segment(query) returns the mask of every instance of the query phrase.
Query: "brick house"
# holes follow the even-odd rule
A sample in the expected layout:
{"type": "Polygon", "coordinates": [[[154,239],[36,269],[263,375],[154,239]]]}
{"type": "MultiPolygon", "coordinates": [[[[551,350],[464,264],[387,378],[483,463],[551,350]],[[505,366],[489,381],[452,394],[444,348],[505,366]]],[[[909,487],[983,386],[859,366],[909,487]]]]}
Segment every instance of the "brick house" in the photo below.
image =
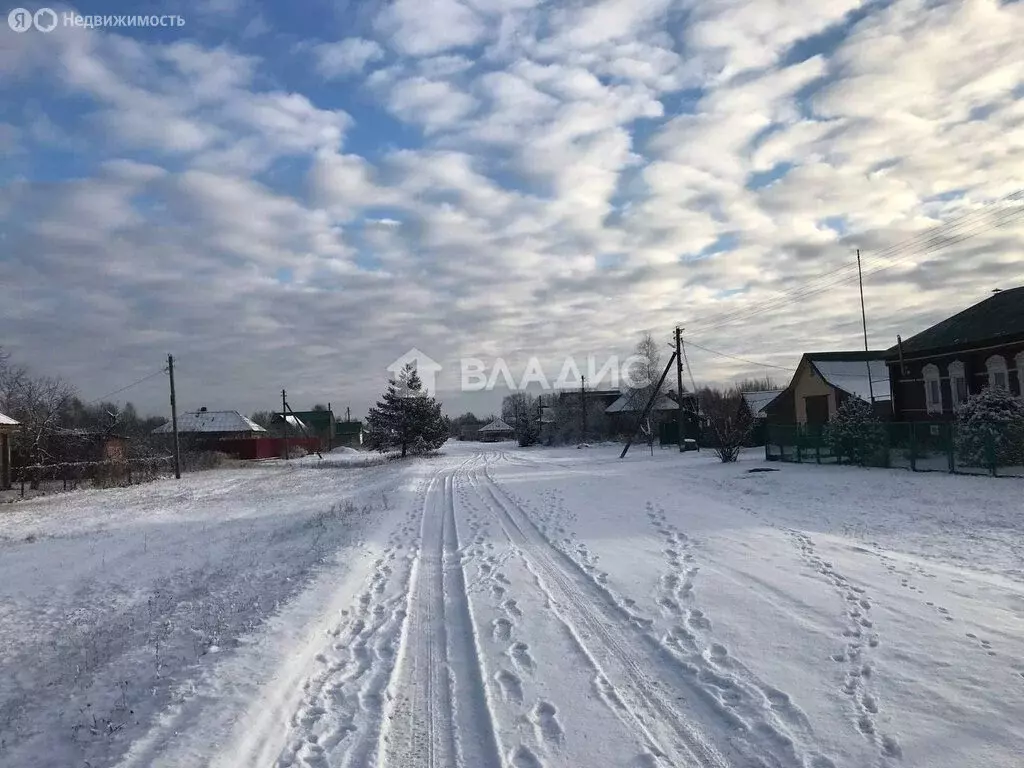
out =
{"type": "Polygon", "coordinates": [[[1024,380],[1024,285],[1013,289],[998,291],[988,298],[892,347],[886,353],[893,393],[895,418],[900,421],[952,421],[958,404],[989,386],[1001,386],[1020,397],[1024,380]]]}

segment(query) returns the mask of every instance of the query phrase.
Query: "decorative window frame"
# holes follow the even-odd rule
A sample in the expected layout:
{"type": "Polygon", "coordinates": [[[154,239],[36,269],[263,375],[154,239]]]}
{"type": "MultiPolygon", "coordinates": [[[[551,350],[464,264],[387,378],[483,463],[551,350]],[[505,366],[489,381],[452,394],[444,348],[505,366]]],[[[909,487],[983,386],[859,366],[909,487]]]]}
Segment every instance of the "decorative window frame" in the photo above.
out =
{"type": "Polygon", "coordinates": [[[934,363],[923,366],[922,373],[924,381],[926,410],[928,414],[941,414],[943,411],[943,403],[940,372],[938,367],[934,363]],[[938,396],[936,401],[932,396],[936,391],[938,396]]]}
{"type": "Polygon", "coordinates": [[[947,369],[949,377],[951,394],[952,406],[955,411],[970,395],[970,389],[967,381],[965,365],[962,361],[956,360],[948,365],[947,369]],[[961,399],[957,384],[958,380],[963,382],[964,395],[961,399]]]}
{"type": "Polygon", "coordinates": [[[1004,388],[1009,390],[1009,371],[1005,357],[997,354],[988,358],[986,362],[986,367],[988,375],[988,386],[993,387],[997,385],[995,379],[998,374],[1002,374],[1004,388]]]}

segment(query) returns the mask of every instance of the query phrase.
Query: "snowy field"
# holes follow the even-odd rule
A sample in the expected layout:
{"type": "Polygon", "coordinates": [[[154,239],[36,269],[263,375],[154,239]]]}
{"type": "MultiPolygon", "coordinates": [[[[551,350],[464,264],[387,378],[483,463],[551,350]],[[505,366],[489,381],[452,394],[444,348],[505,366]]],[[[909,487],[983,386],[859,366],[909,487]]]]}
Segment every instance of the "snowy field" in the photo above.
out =
{"type": "Polygon", "coordinates": [[[555,450],[448,443],[442,456],[365,466],[365,457],[343,453],[206,473],[120,490],[82,492],[4,506],[0,522],[0,766],[32,766],[284,766],[540,768],[693,766],[807,768],[1021,766],[1024,745],[1024,484],[1020,480],[764,463],[756,451],[736,465],[721,465],[709,454],[635,451],[620,462],[617,447],[555,450]]]}

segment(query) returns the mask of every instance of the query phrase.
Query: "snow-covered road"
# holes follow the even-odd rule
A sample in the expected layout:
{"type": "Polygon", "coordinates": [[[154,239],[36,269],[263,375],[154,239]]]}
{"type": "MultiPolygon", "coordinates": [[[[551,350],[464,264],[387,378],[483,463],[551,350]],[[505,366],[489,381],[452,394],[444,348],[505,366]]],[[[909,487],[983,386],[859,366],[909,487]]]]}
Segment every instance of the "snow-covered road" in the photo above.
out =
{"type": "Polygon", "coordinates": [[[734,465],[719,465],[711,456],[664,451],[617,460],[617,449],[556,450],[449,444],[441,457],[366,468],[294,466],[212,473],[144,487],[26,503],[0,515],[0,658],[6,678],[0,690],[0,765],[167,766],[381,766],[385,768],[613,766],[776,766],[782,768],[1020,766],[1024,740],[1024,486],[1017,481],[833,467],[781,466],[777,472],[748,473],[763,464],[755,454],[734,465]],[[91,612],[87,631],[66,622],[82,600],[91,612]],[[83,726],[85,706],[117,728],[83,726]],[[153,659],[154,624],[163,629],[164,656],[153,659]],[[75,652],[91,664],[86,674],[68,667],[75,652]]]}

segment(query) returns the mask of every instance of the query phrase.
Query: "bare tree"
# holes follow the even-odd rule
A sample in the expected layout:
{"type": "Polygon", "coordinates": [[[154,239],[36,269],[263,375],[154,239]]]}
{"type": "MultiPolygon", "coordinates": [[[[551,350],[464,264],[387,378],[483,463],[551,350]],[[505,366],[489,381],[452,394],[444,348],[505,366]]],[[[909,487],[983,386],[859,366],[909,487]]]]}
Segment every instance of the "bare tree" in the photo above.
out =
{"type": "Polygon", "coordinates": [[[742,448],[748,441],[754,425],[754,421],[749,411],[744,405],[742,393],[738,388],[722,391],[706,388],[699,393],[700,403],[712,448],[723,463],[736,461],[742,448]]]}
{"type": "MultiPolygon", "coordinates": [[[[635,418],[640,415],[653,395],[663,393],[657,387],[664,369],[661,352],[651,333],[646,331],[634,349],[634,355],[637,359],[630,368],[630,386],[626,391],[628,410],[635,418]]],[[[658,425],[662,419],[662,414],[653,407],[640,425],[641,434],[653,453],[653,445],[658,425]]]]}
{"type": "Polygon", "coordinates": [[[742,392],[776,391],[783,388],[769,376],[765,375],[764,377],[758,378],[749,378],[740,380],[735,386],[742,392]]]}
{"type": "Polygon", "coordinates": [[[4,411],[20,422],[21,427],[17,434],[15,444],[26,456],[30,464],[41,464],[47,461],[46,445],[49,437],[59,429],[75,394],[74,387],[60,378],[31,376],[26,369],[5,366],[0,384],[0,402],[4,411]]]}

